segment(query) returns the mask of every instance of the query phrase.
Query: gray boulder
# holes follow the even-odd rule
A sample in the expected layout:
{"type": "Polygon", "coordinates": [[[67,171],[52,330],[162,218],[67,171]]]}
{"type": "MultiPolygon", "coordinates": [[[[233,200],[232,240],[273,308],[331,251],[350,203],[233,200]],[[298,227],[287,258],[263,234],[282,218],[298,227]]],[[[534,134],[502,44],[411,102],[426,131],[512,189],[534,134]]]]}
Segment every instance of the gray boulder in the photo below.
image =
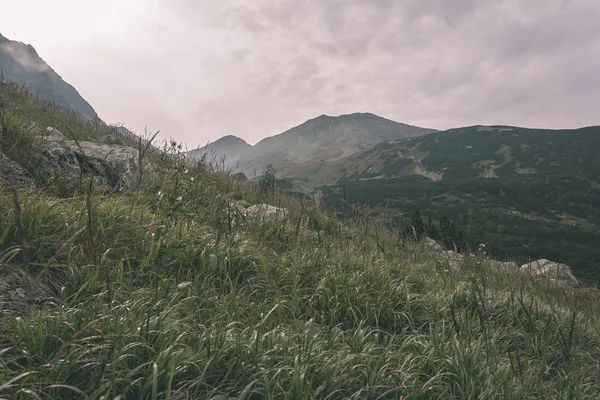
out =
{"type": "MultiPolygon", "coordinates": [[[[99,177],[100,181],[112,186],[123,184],[127,187],[132,187],[138,184],[140,174],[138,160],[138,150],[124,145],[95,143],[84,141],[79,142],[68,140],[60,131],[48,126],[41,137],[36,137],[42,147],[40,170],[49,175],[69,175],[73,177],[89,176],[90,175],[99,177]]],[[[152,176],[151,169],[146,167],[144,173],[147,178],[152,176]]]]}
{"type": "Polygon", "coordinates": [[[517,263],[508,261],[508,262],[499,261],[490,259],[485,262],[487,266],[497,270],[500,271],[515,271],[519,269],[519,267],[517,263]]]}
{"type": "Polygon", "coordinates": [[[446,251],[440,253],[442,266],[445,266],[452,270],[459,270],[463,266],[464,260],[464,256],[454,251],[446,251]]]}
{"type": "Polygon", "coordinates": [[[520,271],[525,274],[538,278],[544,278],[551,282],[556,284],[561,287],[566,288],[572,288],[578,286],[578,282],[568,265],[545,259],[541,259],[523,265],[520,267],[520,271]]]}
{"type": "Polygon", "coordinates": [[[50,140],[66,141],[67,140],[65,136],[58,130],[52,127],[47,127],[43,133],[43,137],[50,140]]]}
{"type": "Polygon", "coordinates": [[[279,208],[271,205],[265,204],[260,204],[256,205],[252,205],[246,209],[246,218],[259,218],[267,220],[284,220],[287,210],[284,208],[279,208]]]}
{"type": "Polygon", "coordinates": [[[22,274],[14,273],[9,274],[0,275],[0,313],[18,315],[26,315],[35,310],[43,309],[54,309],[57,307],[57,303],[50,290],[46,287],[38,283],[34,280],[22,274]]]}
{"type": "Polygon", "coordinates": [[[0,150],[0,182],[5,182],[3,183],[14,185],[18,187],[26,186],[30,185],[32,181],[30,176],[24,168],[23,168],[17,163],[10,159],[6,156],[0,150]]]}
{"type": "Polygon", "coordinates": [[[424,247],[432,250],[436,252],[444,252],[445,250],[442,246],[433,239],[429,237],[425,237],[421,242],[424,247]]]}

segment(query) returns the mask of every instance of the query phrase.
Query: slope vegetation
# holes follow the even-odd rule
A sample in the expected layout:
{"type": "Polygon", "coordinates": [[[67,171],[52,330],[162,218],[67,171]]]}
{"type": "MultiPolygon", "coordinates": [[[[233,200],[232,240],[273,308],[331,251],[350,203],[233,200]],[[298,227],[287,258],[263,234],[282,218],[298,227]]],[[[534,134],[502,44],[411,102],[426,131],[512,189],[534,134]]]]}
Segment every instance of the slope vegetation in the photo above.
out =
{"type": "MultiPolygon", "coordinates": [[[[457,271],[438,261],[432,251],[415,245],[360,215],[342,224],[305,201],[241,184],[204,164],[184,163],[177,144],[169,144],[161,151],[155,148],[147,160],[154,165],[156,177],[137,189],[116,190],[100,184],[90,175],[69,195],[42,184],[17,190],[6,182],[0,186],[0,254],[2,306],[0,325],[0,397],[6,398],[145,398],[149,399],[208,398],[374,398],[417,399],[516,398],[597,398],[600,394],[600,344],[598,294],[589,288],[563,291],[544,280],[533,280],[515,271],[497,272],[475,257],[457,271]],[[242,211],[266,202],[278,210],[274,215],[249,214],[242,211]]],[[[11,144],[30,134],[11,122],[11,144]]],[[[51,108],[40,108],[40,118],[53,119],[51,108]]],[[[10,119],[19,118],[18,110],[11,108],[10,119]]],[[[94,140],[94,128],[88,124],[89,140],[94,140]]]]}
{"type": "Polygon", "coordinates": [[[329,205],[335,208],[350,211],[350,204],[365,203],[375,209],[384,209],[399,224],[403,224],[416,208],[436,219],[447,216],[466,228],[469,209],[480,202],[486,210],[486,228],[488,245],[494,246],[497,256],[516,258],[524,263],[530,258],[547,258],[561,260],[573,266],[576,274],[594,282],[600,281],[600,162],[596,154],[600,144],[600,126],[571,130],[543,130],[501,126],[491,127],[476,126],[434,133],[423,137],[381,144],[329,166],[333,171],[320,173],[340,177],[335,184],[321,188],[329,205]]]}

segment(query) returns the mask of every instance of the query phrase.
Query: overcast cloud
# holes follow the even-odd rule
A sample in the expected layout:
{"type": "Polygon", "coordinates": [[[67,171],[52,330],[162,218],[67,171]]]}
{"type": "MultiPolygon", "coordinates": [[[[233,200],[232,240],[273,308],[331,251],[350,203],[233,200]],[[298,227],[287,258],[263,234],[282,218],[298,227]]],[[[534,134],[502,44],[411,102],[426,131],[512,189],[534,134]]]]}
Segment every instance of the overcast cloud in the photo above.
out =
{"type": "Polygon", "coordinates": [[[40,54],[64,79],[73,84],[107,122],[122,122],[138,132],[160,130],[193,148],[231,133],[254,143],[321,114],[336,115],[355,112],[371,112],[401,122],[439,129],[478,124],[504,124],[537,127],[568,128],[600,124],[597,107],[600,102],[600,0],[174,0],[21,0],[2,3],[0,18],[0,33],[9,38],[32,44],[40,54]]]}

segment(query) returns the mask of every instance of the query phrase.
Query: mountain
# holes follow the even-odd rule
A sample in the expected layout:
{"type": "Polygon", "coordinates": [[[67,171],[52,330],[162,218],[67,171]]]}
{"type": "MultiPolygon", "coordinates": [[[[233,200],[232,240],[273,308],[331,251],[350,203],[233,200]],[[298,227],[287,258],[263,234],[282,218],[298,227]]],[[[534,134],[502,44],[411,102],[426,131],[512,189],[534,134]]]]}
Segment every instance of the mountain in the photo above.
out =
{"type": "MultiPolygon", "coordinates": [[[[355,113],[336,117],[322,115],[277,135],[263,139],[254,146],[246,147],[242,145],[235,147],[235,150],[228,150],[228,143],[235,144],[231,139],[212,147],[217,158],[226,156],[225,163],[236,171],[244,172],[248,177],[260,175],[268,164],[273,165],[280,177],[308,180],[312,174],[311,170],[312,166],[337,160],[381,142],[419,136],[432,132],[433,130],[400,123],[368,113],[355,113]],[[228,159],[229,152],[233,158],[228,159]]],[[[201,153],[191,153],[193,157],[201,153]]]]}
{"type": "MultiPolygon", "coordinates": [[[[313,202],[276,191],[257,191],[231,176],[191,163],[182,168],[181,159],[168,148],[149,146],[141,152],[126,127],[108,127],[41,100],[14,82],[0,82],[0,261],[0,398],[20,399],[22,393],[40,399],[109,398],[149,399],[206,398],[371,399],[600,399],[600,303],[600,289],[582,285],[567,266],[544,259],[521,266],[443,251],[438,244],[410,240],[358,213],[350,219],[335,219],[313,202]],[[107,144],[105,139],[119,132],[125,144],[107,144]],[[69,140],[74,131],[79,140],[69,140]]],[[[568,158],[576,160],[597,149],[585,133],[576,147],[568,158]]],[[[493,157],[498,143],[480,144],[472,158],[493,157]]],[[[455,148],[440,135],[440,142],[442,153],[455,148]]],[[[580,190],[575,187],[568,192],[576,198],[580,190]]],[[[438,184],[452,175],[449,168],[438,184]]],[[[448,160],[447,165],[459,165],[459,160],[448,160]]],[[[565,141],[552,148],[559,152],[565,141]]]]}
{"type": "Polygon", "coordinates": [[[4,79],[23,83],[41,98],[55,102],[69,109],[77,110],[84,115],[93,118],[98,116],[90,104],[79,94],[75,88],[66,82],[41,58],[33,47],[20,42],[10,40],[0,34],[0,68],[4,79]]]}
{"type": "Polygon", "coordinates": [[[219,139],[218,140],[203,147],[187,152],[187,156],[194,159],[199,159],[205,155],[208,162],[219,165],[225,164],[228,167],[235,168],[239,161],[252,147],[252,146],[242,139],[232,135],[228,135],[219,139]]]}
{"type": "Polygon", "coordinates": [[[445,216],[467,228],[469,211],[475,203],[484,205],[488,245],[493,245],[497,254],[524,261],[538,255],[567,262],[581,276],[596,280],[600,278],[600,159],[597,154],[600,143],[600,126],[569,130],[530,129],[506,126],[474,126],[433,133],[417,138],[381,143],[370,149],[357,153],[316,170],[326,204],[335,209],[349,212],[356,203],[369,205],[374,213],[392,218],[398,227],[407,224],[412,213],[419,207],[422,214],[431,215],[436,221],[445,216]],[[323,178],[338,179],[333,184],[323,178]]]}

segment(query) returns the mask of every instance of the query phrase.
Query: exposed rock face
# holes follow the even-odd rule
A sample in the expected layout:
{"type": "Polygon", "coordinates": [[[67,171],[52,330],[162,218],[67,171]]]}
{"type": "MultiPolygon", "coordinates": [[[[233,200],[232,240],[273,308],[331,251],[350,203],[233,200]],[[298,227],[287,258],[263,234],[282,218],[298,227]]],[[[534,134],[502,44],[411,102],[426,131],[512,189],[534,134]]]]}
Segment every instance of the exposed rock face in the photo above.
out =
{"type": "Polygon", "coordinates": [[[521,273],[522,272],[537,278],[544,278],[564,288],[572,288],[579,285],[576,278],[572,273],[570,267],[564,264],[545,259],[542,259],[520,266],[521,273]]]}
{"type": "MultiPolygon", "coordinates": [[[[144,184],[153,178],[153,172],[151,166],[146,163],[144,167],[143,179],[140,183],[140,175],[138,157],[138,150],[127,146],[111,144],[102,144],[83,141],[79,142],[68,140],[61,132],[54,128],[49,127],[33,138],[40,150],[37,167],[40,177],[65,176],[75,179],[82,177],[95,176],[99,182],[113,186],[122,186],[133,188],[140,184],[144,184]]],[[[33,180],[26,170],[16,162],[10,159],[4,154],[0,152],[0,180],[19,186],[30,185],[33,180]]]]}
{"type": "Polygon", "coordinates": [[[83,166],[87,164],[87,167],[93,171],[97,171],[100,176],[112,176],[114,184],[121,181],[129,187],[135,186],[135,181],[139,175],[138,158],[138,151],[128,146],[100,144],[88,142],[79,142],[85,156],[81,157],[80,164],[83,166]]]}

